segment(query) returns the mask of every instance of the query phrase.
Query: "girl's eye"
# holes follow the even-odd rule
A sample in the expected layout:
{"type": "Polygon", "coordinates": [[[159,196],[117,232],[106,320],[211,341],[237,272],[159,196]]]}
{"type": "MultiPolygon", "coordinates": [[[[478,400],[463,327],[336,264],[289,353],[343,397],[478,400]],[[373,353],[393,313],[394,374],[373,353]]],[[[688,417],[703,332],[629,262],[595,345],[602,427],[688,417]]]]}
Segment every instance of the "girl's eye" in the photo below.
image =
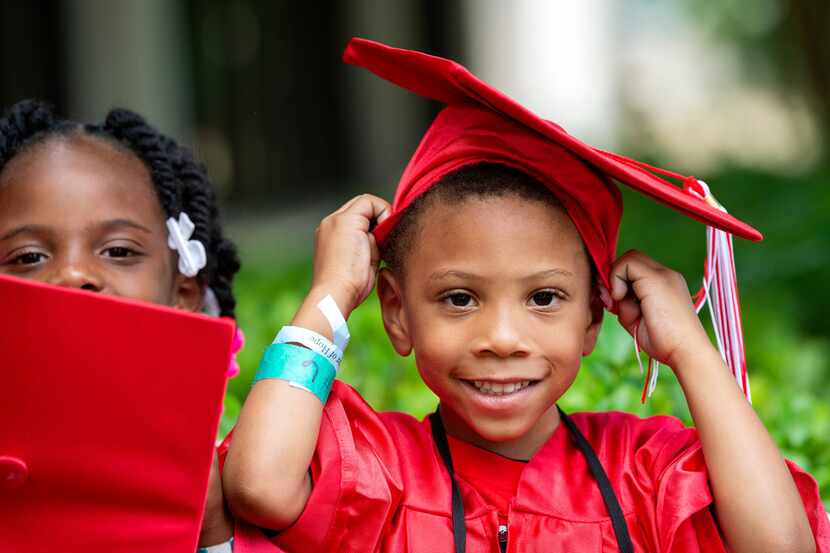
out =
{"type": "Polygon", "coordinates": [[[474,302],[474,298],[470,294],[462,292],[454,292],[444,297],[444,302],[453,307],[464,308],[473,306],[474,302]]]}
{"type": "Polygon", "coordinates": [[[15,257],[11,260],[11,264],[16,265],[33,265],[41,262],[45,260],[47,256],[43,253],[39,252],[25,252],[15,257]]]}
{"type": "Polygon", "coordinates": [[[129,248],[120,246],[116,246],[107,248],[103,252],[104,257],[119,258],[131,257],[137,255],[137,252],[129,248]]]}
{"type": "Polygon", "coordinates": [[[542,290],[534,293],[531,297],[531,305],[534,307],[549,307],[561,298],[561,293],[555,290],[542,290]]]}

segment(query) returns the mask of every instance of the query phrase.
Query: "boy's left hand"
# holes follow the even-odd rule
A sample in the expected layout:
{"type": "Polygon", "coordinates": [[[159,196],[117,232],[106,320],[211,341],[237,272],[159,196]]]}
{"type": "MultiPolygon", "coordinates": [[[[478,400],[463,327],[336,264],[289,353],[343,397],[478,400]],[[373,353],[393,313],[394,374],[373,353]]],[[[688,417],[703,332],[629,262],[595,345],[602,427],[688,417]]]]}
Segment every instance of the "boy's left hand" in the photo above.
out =
{"type": "Polygon", "coordinates": [[[682,275],[663,266],[641,252],[630,250],[615,261],[611,271],[611,297],[617,304],[618,318],[623,327],[633,334],[638,320],[639,325],[637,337],[641,348],[651,357],[675,369],[686,357],[713,347],[694,309],[686,282],[682,275]]]}
{"type": "MultiPolygon", "coordinates": [[[[616,300],[619,322],[632,333],[639,318],[638,339],[641,347],[653,358],[668,365],[674,370],[687,401],[702,447],[715,506],[714,513],[729,551],[742,552],[773,551],[816,551],[816,545],[798,489],[774,442],[734,381],[732,374],[709,339],[695,312],[687,286],[681,275],[664,267],[640,252],[629,251],[614,262],[611,269],[611,299],[616,300]]],[[[600,291],[605,301],[609,303],[608,291],[600,291]]]]}
{"type": "Polygon", "coordinates": [[[205,511],[199,538],[199,547],[207,547],[223,543],[229,540],[233,534],[233,524],[228,510],[225,504],[217,455],[215,452],[211,467],[205,511]]]}

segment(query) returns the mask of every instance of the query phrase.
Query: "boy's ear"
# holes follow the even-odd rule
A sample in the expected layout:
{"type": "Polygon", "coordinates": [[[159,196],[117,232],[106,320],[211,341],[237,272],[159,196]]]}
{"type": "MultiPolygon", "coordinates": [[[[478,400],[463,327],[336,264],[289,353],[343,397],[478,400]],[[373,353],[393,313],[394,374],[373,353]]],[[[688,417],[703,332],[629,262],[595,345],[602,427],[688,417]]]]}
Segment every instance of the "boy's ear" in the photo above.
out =
{"type": "Polygon", "coordinates": [[[591,291],[591,295],[589,304],[590,316],[590,321],[586,331],[585,339],[583,345],[582,355],[587,356],[594,350],[602,324],[604,312],[604,305],[601,298],[598,285],[593,285],[591,291]]]}
{"type": "Polygon", "coordinates": [[[396,274],[387,268],[382,268],[378,274],[377,291],[380,303],[384,327],[396,352],[402,356],[408,356],[412,349],[412,345],[404,311],[401,284],[396,274]]]}
{"type": "Polygon", "coordinates": [[[194,277],[189,277],[177,272],[174,284],[174,307],[188,311],[197,312],[201,309],[204,295],[204,290],[202,284],[194,277]]]}

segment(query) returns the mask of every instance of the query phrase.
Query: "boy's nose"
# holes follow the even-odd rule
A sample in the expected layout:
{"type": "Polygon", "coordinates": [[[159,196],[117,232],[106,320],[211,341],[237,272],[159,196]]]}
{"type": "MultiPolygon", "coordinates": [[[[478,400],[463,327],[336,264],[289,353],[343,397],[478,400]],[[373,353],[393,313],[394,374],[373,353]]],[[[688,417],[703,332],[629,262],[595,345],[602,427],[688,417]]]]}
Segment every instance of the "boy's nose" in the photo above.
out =
{"type": "Polygon", "coordinates": [[[521,327],[520,315],[509,308],[494,309],[492,313],[483,319],[484,327],[476,345],[477,354],[491,354],[502,358],[513,357],[523,357],[529,354],[526,337],[521,327]]]}
{"type": "Polygon", "coordinates": [[[103,283],[101,277],[89,265],[75,262],[71,263],[66,263],[58,267],[48,280],[50,284],[71,288],[75,288],[98,292],[102,291],[103,287],[103,283]]]}

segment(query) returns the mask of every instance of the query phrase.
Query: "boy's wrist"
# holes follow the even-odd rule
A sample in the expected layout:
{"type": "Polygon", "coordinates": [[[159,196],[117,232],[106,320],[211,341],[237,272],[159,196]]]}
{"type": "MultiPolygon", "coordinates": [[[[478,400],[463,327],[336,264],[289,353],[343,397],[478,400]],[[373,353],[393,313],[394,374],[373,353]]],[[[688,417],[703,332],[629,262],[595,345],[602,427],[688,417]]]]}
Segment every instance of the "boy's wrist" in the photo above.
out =
{"type": "Polygon", "coordinates": [[[344,319],[347,320],[351,313],[357,306],[358,299],[355,291],[346,289],[341,285],[330,285],[326,283],[313,284],[304,303],[317,310],[317,304],[325,297],[329,295],[333,298],[344,319]]]}
{"type": "Polygon", "coordinates": [[[676,352],[671,361],[670,366],[682,385],[684,380],[690,377],[700,376],[706,378],[705,374],[712,370],[726,370],[723,360],[718,350],[708,340],[695,347],[692,347],[676,352]]]}
{"type": "Polygon", "coordinates": [[[695,315],[695,319],[681,331],[682,338],[678,339],[678,344],[676,348],[671,349],[671,353],[665,360],[665,364],[672,368],[673,372],[683,371],[686,366],[696,364],[701,358],[705,357],[714,356],[721,360],[719,352],[710,339],[704,328],[695,315]]]}
{"type": "Polygon", "coordinates": [[[318,306],[321,300],[330,294],[346,320],[351,312],[351,295],[347,292],[323,285],[314,285],[311,289],[292,320],[290,325],[301,327],[319,334],[330,340],[334,340],[332,329],[330,324],[318,306]]]}

